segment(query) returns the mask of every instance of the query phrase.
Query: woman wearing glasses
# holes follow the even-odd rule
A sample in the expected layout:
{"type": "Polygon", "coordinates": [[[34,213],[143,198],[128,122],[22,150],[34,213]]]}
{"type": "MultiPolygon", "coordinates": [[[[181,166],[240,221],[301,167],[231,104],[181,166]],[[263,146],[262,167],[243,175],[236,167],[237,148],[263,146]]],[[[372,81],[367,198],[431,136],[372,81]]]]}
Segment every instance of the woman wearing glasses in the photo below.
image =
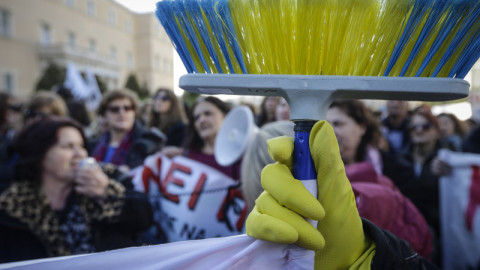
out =
{"type": "Polygon", "coordinates": [[[154,97],[154,102],[151,114],[149,126],[159,128],[167,137],[166,145],[175,146],[182,146],[185,136],[185,114],[179,100],[172,90],[161,88],[157,90],[157,91],[154,97]]]}
{"type": "Polygon", "coordinates": [[[104,133],[98,142],[92,144],[94,147],[91,155],[99,162],[110,163],[118,166],[122,171],[127,172],[132,168],[139,166],[147,156],[157,151],[161,148],[165,138],[161,132],[150,132],[136,120],[137,99],[134,94],[126,90],[114,90],[105,95],[100,104],[98,110],[98,114],[105,122],[107,132],[104,133]]]}
{"type": "MultiPolygon", "coordinates": [[[[429,108],[425,106],[420,106],[413,111],[409,128],[411,140],[411,145],[408,152],[402,154],[402,159],[407,162],[409,166],[407,169],[411,177],[403,179],[395,182],[404,195],[410,198],[424,216],[427,222],[433,230],[434,240],[439,240],[440,234],[439,207],[439,194],[438,177],[432,170],[432,166],[438,151],[441,147],[438,121],[429,108]]],[[[438,264],[441,262],[440,257],[440,246],[438,242],[434,241],[434,249],[433,258],[434,262],[438,264]]]]}

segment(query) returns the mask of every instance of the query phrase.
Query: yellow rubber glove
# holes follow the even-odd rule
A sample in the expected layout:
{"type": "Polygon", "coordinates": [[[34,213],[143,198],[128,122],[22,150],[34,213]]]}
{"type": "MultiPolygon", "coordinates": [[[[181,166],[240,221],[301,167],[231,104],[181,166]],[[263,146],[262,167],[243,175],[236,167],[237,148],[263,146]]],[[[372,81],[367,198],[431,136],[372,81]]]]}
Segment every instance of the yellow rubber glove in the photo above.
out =
{"type": "Polygon", "coordinates": [[[300,181],[294,179],[290,171],[291,157],[294,142],[288,137],[275,138],[268,141],[270,156],[279,163],[266,166],[262,172],[262,185],[265,190],[256,201],[256,205],[248,217],[246,224],[247,235],[264,240],[287,244],[296,243],[304,248],[316,250],[315,259],[315,269],[370,269],[370,264],[375,252],[375,243],[364,235],[362,223],[357,209],[353,192],[349,181],[346,176],[343,163],[340,156],[338,145],[332,128],[325,120],[315,123],[310,135],[310,149],[317,173],[318,195],[318,200],[310,194],[300,181]],[[318,225],[316,229],[302,217],[319,220],[318,225]]]}

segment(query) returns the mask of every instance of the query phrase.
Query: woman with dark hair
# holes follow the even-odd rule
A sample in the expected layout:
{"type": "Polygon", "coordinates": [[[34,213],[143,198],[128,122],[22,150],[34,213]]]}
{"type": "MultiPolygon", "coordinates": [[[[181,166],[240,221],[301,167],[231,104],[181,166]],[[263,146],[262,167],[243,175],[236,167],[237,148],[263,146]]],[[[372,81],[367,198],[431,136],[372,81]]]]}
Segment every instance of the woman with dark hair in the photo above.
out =
{"type": "Polygon", "coordinates": [[[464,137],[466,133],[466,129],[464,125],[454,114],[448,113],[442,113],[437,116],[439,127],[441,145],[449,147],[456,151],[462,151],[462,142],[464,137]]]}
{"type": "MultiPolygon", "coordinates": [[[[405,196],[409,197],[411,201],[415,204],[433,230],[434,236],[434,240],[440,240],[439,184],[439,177],[433,168],[439,149],[441,148],[439,127],[437,119],[428,107],[420,106],[413,111],[409,127],[411,140],[410,151],[404,153],[401,157],[409,165],[404,170],[412,176],[399,180],[394,179],[396,184],[405,196]]],[[[441,264],[441,245],[437,242],[434,250],[433,259],[435,263],[441,264]]]]}
{"type": "Polygon", "coordinates": [[[185,118],[183,108],[174,92],[168,89],[160,88],[157,91],[154,97],[154,103],[151,112],[150,121],[149,126],[159,128],[167,137],[167,141],[166,145],[178,146],[182,146],[185,136],[185,118]]]}
{"type": "Polygon", "coordinates": [[[369,161],[373,166],[377,173],[381,173],[383,167],[381,155],[377,148],[376,148],[381,138],[380,125],[376,119],[371,114],[367,107],[361,101],[355,100],[337,100],[332,103],[327,113],[327,121],[331,124],[334,129],[339,145],[342,159],[346,165],[365,161],[369,161]]]}
{"type": "Polygon", "coordinates": [[[358,100],[338,100],[333,102],[327,112],[326,119],[332,126],[338,142],[341,158],[345,165],[345,170],[353,188],[357,201],[357,207],[361,216],[368,219],[377,225],[393,233],[397,236],[407,240],[415,251],[428,259],[432,249],[429,227],[419,211],[395,186],[389,178],[383,174],[384,167],[391,167],[391,161],[376,148],[381,135],[379,124],[364,104],[358,100]]]}
{"type": "Polygon", "coordinates": [[[256,117],[256,125],[260,127],[268,123],[276,121],[276,108],[280,100],[280,97],[276,96],[265,96],[263,100],[260,107],[260,112],[256,117]]]}
{"type": "Polygon", "coordinates": [[[189,158],[206,164],[222,172],[236,180],[239,179],[240,164],[239,163],[229,166],[222,166],[217,163],[214,157],[214,150],[215,140],[218,132],[223,123],[224,118],[232,107],[227,103],[213,96],[199,97],[196,102],[192,105],[191,110],[189,123],[187,129],[187,135],[184,146],[183,155],[189,158]]]}
{"type": "Polygon", "coordinates": [[[86,140],[81,126],[75,121],[68,118],[50,116],[39,119],[26,126],[15,139],[13,146],[19,157],[15,169],[15,182],[0,195],[0,262],[94,252],[130,246],[137,244],[136,235],[149,227],[152,221],[152,212],[147,198],[140,194],[129,191],[121,184],[109,178],[92,159],[87,159],[86,140]]]}
{"type": "Polygon", "coordinates": [[[166,147],[161,151],[170,158],[179,155],[183,155],[189,158],[206,164],[222,172],[235,179],[238,179],[238,175],[239,165],[225,167],[218,164],[214,157],[214,149],[215,139],[226,115],[230,110],[230,105],[215,97],[211,96],[202,97],[201,95],[192,106],[188,115],[189,119],[187,128],[185,141],[182,147],[166,147]]]}

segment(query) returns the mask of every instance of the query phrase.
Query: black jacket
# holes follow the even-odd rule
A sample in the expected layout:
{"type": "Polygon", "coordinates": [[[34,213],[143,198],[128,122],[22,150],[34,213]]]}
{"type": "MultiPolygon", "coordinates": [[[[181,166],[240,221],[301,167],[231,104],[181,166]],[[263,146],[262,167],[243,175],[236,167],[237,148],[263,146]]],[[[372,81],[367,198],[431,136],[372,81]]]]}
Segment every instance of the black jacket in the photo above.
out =
{"type": "Polygon", "coordinates": [[[437,269],[437,267],[417,254],[409,245],[406,241],[399,238],[387,231],[382,229],[365,219],[362,219],[363,222],[364,232],[373,239],[376,244],[376,251],[371,266],[371,270],[424,270],[437,269]]]}

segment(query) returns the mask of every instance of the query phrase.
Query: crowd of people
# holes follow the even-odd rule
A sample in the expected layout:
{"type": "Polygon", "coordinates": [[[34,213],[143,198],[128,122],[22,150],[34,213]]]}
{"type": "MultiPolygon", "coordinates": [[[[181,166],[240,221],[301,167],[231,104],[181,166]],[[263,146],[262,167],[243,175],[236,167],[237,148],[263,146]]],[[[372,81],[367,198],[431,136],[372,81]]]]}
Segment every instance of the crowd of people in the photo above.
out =
{"type": "MultiPolygon", "coordinates": [[[[228,166],[219,165],[214,157],[215,139],[225,117],[234,105],[211,96],[200,96],[194,104],[187,106],[172,90],[161,88],[141,107],[137,97],[129,90],[111,90],[104,95],[95,115],[87,111],[84,105],[73,101],[66,88],[61,88],[55,91],[38,91],[25,104],[5,93],[0,93],[0,197],[0,262],[93,252],[124,247],[151,244],[142,235],[154,222],[148,195],[134,190],[131,180],[132,170],[141,166],[147,157],[159,152],[170,158],[181,156],[203,163],[239,182],[249,210],[255,205],[255,199],[261,194],[260,175],[263,167],[275,161],[268,155],[266,140],[281,135],[293,136],[293,127],[287,102],[282,97],[265,97],[258,110],[252,105],[260,131],[249,145],[241,161],[228,166]]],[[[406,101],[386,101],[386,113],[378,117],[360,100],[335,100],[327,111],[326,119],[333,128],[347,176],[354,192],[359,215],[407,242],[421,256],[440,266],[442,249],[439,210],[439,177],[449,174],[451,168],[437,157],[439,149],[445,148],[455,151],[480,153],[478,136],[480,126],[468,126],[453,114],[443,113],[435,116],[429,105],[423,104],[414,108],[406,101]]]]}

